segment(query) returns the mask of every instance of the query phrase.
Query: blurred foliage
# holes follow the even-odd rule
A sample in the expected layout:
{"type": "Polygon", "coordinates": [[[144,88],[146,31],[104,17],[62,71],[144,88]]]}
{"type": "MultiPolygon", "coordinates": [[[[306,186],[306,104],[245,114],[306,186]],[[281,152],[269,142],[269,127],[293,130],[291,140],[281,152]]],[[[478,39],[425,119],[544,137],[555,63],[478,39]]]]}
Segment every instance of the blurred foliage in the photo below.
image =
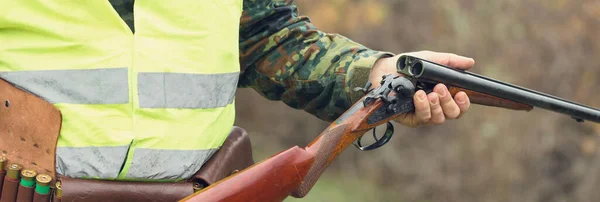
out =
{"type": "MultiPolygon", "coordinates": [[[[468,114],[459,120],[449,121],[445,125],[423,127],[415,129],[396,126],[396,134],[390,143],[378,150],[365,152],[350,148],[341,155],[305,199],[290,199],[286,201],[476,201],[480,202],[513,201],[551,202],[566,201],[600,201],[600,193],[595,190],[600,184],[600,152],[598,148],[600,125],[590,123],[578,124],[568,117],[537,109],[530,112],[520,112],[474,105],[468,114]]],[[[472,57],[476,60],[474,72],[600,108],[600,56],[600,2],[592,0],[503,0],[497,1],[451,0],[440,1],[428,0],[415,1],[401,0],[328,0],[324,1],[297,1],[301,14],[309,16],[315,25],[323,31],[342,34],[371,48],[399,53],[422,50],[449,52],[472,57]]],[[[265,100],[252,90],[244,89],[237,93],[238,118],[236,124],[247,129],[251,135],[257,162],[293,145],[304,146],[329,125],[301,111],[291,109],[282,103],[265,100]]]]}

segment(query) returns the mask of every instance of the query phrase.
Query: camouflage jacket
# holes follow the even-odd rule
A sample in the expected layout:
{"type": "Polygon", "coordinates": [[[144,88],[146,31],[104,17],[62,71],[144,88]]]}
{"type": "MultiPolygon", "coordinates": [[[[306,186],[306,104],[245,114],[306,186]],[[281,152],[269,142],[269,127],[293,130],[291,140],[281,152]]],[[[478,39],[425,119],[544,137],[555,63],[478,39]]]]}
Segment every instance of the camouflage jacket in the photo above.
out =
{"type": "MultiPolygon", "coordinates": [[[[304,110],[325,121],[333,121],[352,105],[361,95],[352,91],[351,88],[364,86],[371,67],[378,58],[391,55],[390,53],[372,50],[341,35],[321,32],[313,25],[308,17],[299,15],[297,9],[292,0],[243,0],[243,12],[240,22],[240,32],[239,36],[241,75],[238,87],[243,88],[252,88],[268,99],[273,100],[279,100],[291,107],[304,110]]],[[[116,10],[130,27],[134,30],[132,0],[110,0],[116,10]]]]}

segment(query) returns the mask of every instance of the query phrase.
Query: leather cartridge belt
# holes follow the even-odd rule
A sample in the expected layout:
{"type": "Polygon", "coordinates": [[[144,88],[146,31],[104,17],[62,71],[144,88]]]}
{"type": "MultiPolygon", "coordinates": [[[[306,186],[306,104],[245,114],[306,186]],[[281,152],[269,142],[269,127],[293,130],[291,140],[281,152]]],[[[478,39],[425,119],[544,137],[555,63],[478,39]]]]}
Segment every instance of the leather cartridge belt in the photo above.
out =
{"type": "Polygon", "coordinates": [[[41,98],[20,89],[1,79],[0,81],[0,202],[27,201],[44,202],[53,201],[177,201],[238,171],[246,168],[254,164],[250,140],[245,130],[235,126],[222,146],[202,167],[192,178],[179,182],[138,182],[78,179],[57,175],[55,169],[55,152],[61,124],[61,114],[59,110],[41,98]]]}

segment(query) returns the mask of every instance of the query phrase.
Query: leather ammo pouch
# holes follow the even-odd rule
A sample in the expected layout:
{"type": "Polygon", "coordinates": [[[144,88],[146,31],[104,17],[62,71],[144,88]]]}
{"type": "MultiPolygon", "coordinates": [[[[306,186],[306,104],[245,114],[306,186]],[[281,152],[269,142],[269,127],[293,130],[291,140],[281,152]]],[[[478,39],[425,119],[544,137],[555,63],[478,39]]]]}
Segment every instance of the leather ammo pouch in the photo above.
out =
{"type": "MultiPolygon", "coordinates": [[[[51,175],[54,179],[58,178],[61,184],[62,197],[55,199],[70,201],[176,201],[182,199],[200,189],[216,182],[238,171],[253,165],[252,153],[250,140],[246,131],[238,127],[234,127],[223,145],[202,167],[192,178],[182,182],[171,183],[163,182],[137,182],[98,180],[78,179],[55,175],[55,151],[61,123],[61,116],[59,111],[49,103],[27,92],[21,90],[0,79],[0,124],[0,155],[6,156],[8,163],[4,163],[5,167],[12,163],[18,163],[25,169],[32,169],[38,172],[51,175]],[[8,107],[4,106],[5,99],[9,101],[8,107]]],[[[0,194],[0,202],[5,202],[2,198],[0,194]]]]}
{"type": "MultiPolygon", "coordinates": [[[[39,174],[45,174],[55,177],[55,154],[56,144],[59,134],[61,123],[61,115],[59,111],[49,103],[34,95],[24,91],[1,79],[0,81],[0,158],[6,158],[0,171],[0,190],[2,190],[0,197],[1,202],[13,201],[17,199],[17,195],[25,197],[32,197],[33,191],[32,187],[19,188],[19,180],[18,175],[22,169],[32,170],[39,174]],[[17,164],[22,168],[7,172],[8,167],[12,164],[17,164]],[[21,189],[19,194],[17,194],[17,189],[21,189]],[[9,177],[12,175],[17,176],[17,178],[9,177]]],[[[46,194],[47,199],[50,194],[46,194]]]]}

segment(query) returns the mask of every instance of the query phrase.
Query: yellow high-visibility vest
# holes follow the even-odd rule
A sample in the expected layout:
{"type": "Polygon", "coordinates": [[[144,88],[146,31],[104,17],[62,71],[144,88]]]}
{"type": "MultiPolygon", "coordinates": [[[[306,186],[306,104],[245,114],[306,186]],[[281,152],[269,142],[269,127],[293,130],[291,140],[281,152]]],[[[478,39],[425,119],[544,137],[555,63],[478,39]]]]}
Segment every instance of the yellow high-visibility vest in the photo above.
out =
{"type": "Polygon", "coordinates": [[[188,178],[194,174],[224,142],[234,123],[234,97],[240,69],[238,40],[240,19],[242,11],[242,0],[168,1],[136,1],[134,7],[135,35],[106,0],[72,1],[0,0],[0,77],[50,102],[62,112],[63,120],[56,152],[57,173],[70,177],[127,180],[172,181],[188,178]]]}

